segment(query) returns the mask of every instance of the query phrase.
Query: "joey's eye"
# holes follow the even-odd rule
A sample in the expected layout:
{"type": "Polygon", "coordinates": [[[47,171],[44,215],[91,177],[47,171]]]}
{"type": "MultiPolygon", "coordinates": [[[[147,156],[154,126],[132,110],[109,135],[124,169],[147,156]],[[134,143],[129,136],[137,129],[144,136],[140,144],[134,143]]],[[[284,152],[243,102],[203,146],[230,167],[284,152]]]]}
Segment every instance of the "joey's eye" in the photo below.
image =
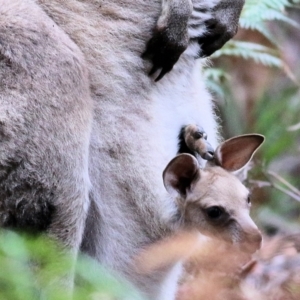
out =
{"type": "Polygon", "coordinates": [[[211,207],[210,207],[205,210],[207,215],[210,219],[214,219],[214,220],[219,218],[223,215],[224,211],[223,208],[222,208],[218,206],[213,206],[211,207]]]}
{"type": "Polygon", "coordinates": [[[247,199],[247,203],[250,204],[251,203],[251,199],[250,194],[247,199]]]}

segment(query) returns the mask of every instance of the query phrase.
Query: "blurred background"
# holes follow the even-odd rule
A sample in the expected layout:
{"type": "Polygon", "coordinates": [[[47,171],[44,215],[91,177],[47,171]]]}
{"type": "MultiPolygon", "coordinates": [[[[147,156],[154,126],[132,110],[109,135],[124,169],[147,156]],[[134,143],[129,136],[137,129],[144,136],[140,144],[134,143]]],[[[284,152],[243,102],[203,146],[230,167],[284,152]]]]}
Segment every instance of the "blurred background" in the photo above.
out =
{"type": "Polygon", "coordinates": [[[213,55],[212,64],[213,68],[207,68],[205,72],[210,90],[214,93],[218,109],[222,122],[223,134],[225,138],[240,134],[255,132],[265,135],[266,140],[262,148],[256,155],[254,163],[249,173],[247,185],[252,190],[253,216],[267,235],[272,235],[280,233],[300,233],[300,95],[299,91],[300,77],[300,10],[299,1],[271,0],[246,0],[240,21],[240,29],[236,37],[213,55]]]}

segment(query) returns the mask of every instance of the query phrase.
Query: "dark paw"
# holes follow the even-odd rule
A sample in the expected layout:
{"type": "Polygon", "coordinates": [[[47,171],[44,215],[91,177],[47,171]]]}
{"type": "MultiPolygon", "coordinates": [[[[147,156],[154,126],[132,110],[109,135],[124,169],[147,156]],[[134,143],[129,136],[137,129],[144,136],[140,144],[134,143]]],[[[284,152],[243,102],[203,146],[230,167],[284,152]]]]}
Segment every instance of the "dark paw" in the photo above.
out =
{"type": "Polygon", "coordinates": [[[215,19],[211,19],[205,22],[208,30],[202,37],[198,38],[198,42],[201,46],[201,50],[200,57],[205,57],[209,56],[215,52],[216,51],[223,47],[224,44],[233,37],[236,33],[237,27],[236,30],[230,30],[231,28],[219,22],[215,19]]]}
{"type": "Polygon", "coordinates": [[[166,73],[170,72],[175,64],[178,60],[182,53],[184,52],[188,45],[188,38],[187,34],[182,38],[181,36],[171,37],[167,30],[155,30],[153,36],[147,44],[145,52],[142,54],[142,58],[147,59],[151,61],[153,65],[151,70],[149,73],[150,76],[156,72],[161,69],[160,73],[155,80],[156,82],[160,80],[166,73]]]}
{"type": "Polygon", "coordinates": [[[205,35],[201,36],[198,40],[198,42],[201,46],[202,50],[200,54],[201,57],[209,56],[219,49],[237,33],[240,14],[244,4],[245,0],[235,0],[234,3],[230,0],[219,0],[217,5],[214,7],[211,18],[204,22],[207,29],[205,35]]]}
{"type": "Polygon", "coordinates": [[[182,128],[180,133],[178,137],[179,139],[179,149],[178,153],[189,153],[195,156],[197,154],[201,156],[205,160],[213,160],[214,156],[214,150],[210,144],[207,140],[207,135],[203,128],[196,125],[187,125],[182,128]]]}

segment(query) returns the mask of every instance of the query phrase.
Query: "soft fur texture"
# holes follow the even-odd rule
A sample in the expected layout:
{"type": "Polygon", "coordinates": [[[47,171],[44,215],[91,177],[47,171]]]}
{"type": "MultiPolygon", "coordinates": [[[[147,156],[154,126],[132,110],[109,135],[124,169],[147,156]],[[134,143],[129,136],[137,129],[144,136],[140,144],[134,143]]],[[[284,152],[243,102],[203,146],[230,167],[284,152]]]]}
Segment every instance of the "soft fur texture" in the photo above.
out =
{"type": "MultiPolygon", "coordinates": [[[[152,299],[157,299],[162,292],[162,283],[164,279],[173,277],[166,271],[157,276],[137,276],[132,265],[132,259],[141,249],[171,233],[170,220],[176,207],[166,194],[161,177],[162,172],[167,163],[177,152],[178,134],[183,125],[193,123],[203,126],[213,147],[217,145],[218,136],[212,101],[204,86],[201,76],[201,62],[196,63],[194,58],[201,52],[199,43],[191,39],[188,47],[170,73],[157,83],[148,74],[152,67],[152,62],[141,58],[161,12],[161,1],[129,0],[92,0],[86,1],[64,0],[0,0],[0,183],[0,226],[44,231],[76,251],[81,243],[81,249],[108,267],[115,270],[137,286],[152,299]]],[[[194,7],[204,7],[205,11],[195,10],[189,22],[198,23],[190,28],[190,35],[202,37],[205,30],[205,20],[212,18],[215,1],[193,0],[194,7]]]]}
{"type": "Polygon", "coordinates": [[[0,153],[0,218],[1,226],[39,231],[47,230],[50,235],[64,242],[66,246],[79,247],[89,200],[88,193],[90,187],[88,173],[88,146],[91,127],[92,105],[88,83],[88,76],[85,59],[80,50],[64,32],[32,1],[6,1],[0,1],[0,101],[0,130],[1,134],[0,153]]]}

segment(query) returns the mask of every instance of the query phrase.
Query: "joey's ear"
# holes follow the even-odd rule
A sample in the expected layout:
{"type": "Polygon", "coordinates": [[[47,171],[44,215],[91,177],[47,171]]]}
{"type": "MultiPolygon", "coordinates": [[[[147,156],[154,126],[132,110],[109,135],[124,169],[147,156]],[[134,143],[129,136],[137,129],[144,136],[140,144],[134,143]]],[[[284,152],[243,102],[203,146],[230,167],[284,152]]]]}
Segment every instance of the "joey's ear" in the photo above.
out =
{"type": "Polygon", "coordinates": [[[170,161],[163,173],[163,180],[165,187],[170,194],[179,194],[185,198],[187,191],[191,186],[193,182],[199,178],[199,166],[198,162],[195,157],[189,154],[180,154],[170,161]]]}
{"type": "Polygon", "coordinates": [[[251,160],[253,156],[256,151],[264,141],[264,136],[257,134],[246,134],[248,135],[243,135],[231,138],[227,140],[217,147],[215,154],[215,163],[228,171],[232,172],[241,169],[251,160]]]}

